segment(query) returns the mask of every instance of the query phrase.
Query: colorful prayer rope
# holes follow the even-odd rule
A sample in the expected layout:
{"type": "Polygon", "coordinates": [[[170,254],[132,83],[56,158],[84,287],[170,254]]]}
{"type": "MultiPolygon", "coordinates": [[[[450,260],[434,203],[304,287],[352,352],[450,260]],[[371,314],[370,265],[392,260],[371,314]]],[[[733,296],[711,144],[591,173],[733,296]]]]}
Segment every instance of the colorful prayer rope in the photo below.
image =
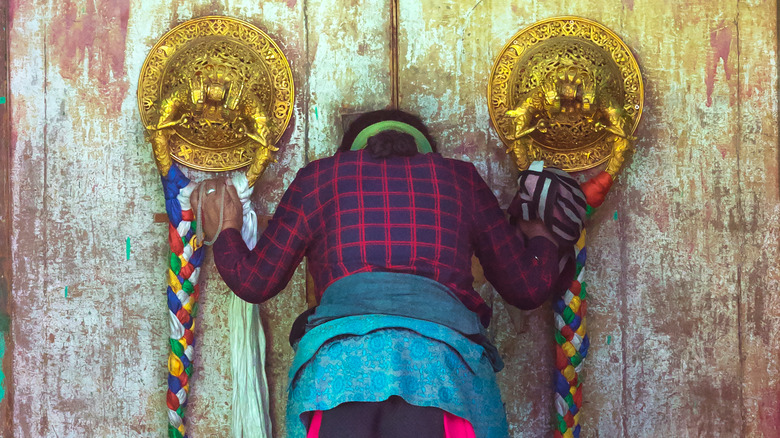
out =
{"type": "Polygon", "coordinates": [[[196,185],[183,175],[177,166],[173,165],[162,180],[169,223],[170,260],[168,274],[167,300],[169,311],[171,335],[169,340],[171,351],[168,360],[168,388],[166,398],[169,422],[168,433],[169,438],[186,438],[184,414],[188,394],[190,389],[189,380],[193,373],[194,339],[194,320],[197,310],[197,300],[200,292],[197,282],[205,250],[199,245],[195,236],[196,225],[189,198],[196,185]]]}
{"type": "MultiPolygon", "coordinates": [[[[587,355],[590,342],[587,334],[585,321],[587,305],[586,283],[582,281],[586,259],[586,231],[583,227],[579,241],[575,244],[576,264],[575,278],[565,294],[554,302],[553,309],[555,314],[556,370],[554,381],[555,391],[556,423],[554,427],[554,438],[579,438],[581,429],[580,422],[580,411],[582,407],[582,383],[580,377],[584,360],[587,355]]],[[[606,172],[602,172],[581,185],[588,203],[587,214],[591,215],[595,208],[601,206],[615,178],[606,172]]]]}

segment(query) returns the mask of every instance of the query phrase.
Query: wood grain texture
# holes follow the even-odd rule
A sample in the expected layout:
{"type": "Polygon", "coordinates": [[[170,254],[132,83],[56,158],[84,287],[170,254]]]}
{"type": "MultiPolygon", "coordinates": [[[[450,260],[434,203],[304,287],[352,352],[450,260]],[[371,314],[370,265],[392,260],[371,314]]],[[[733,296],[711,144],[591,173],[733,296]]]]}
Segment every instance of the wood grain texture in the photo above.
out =
{"type": "MultiPolygon", "coordinates": [[[[149,49],[161,35],[176,24],[193,16],[226,13],[226,6],[213,2],[102,3],[84,1],[16,4],[11,41],[16,115],[21,119],[15,126],[16,144],[13,169],[16,271],[20,272],[14,287],[16,330],[15,365],[27,370],[13,376],[20,399],[15,405],[14,430],[18,436],[46,436],[58,433],[67,436],[157,436],[166,428],[165,385],[168,332],[164,296],[164,262],[167,253],[166,228],[153,221],[154,213],[164,211],[159,182],[137,113],[134,83],[149,49]],[[129,235],[133,250],[129,261],[125,260],[125,239],[129,235]]],[[[209,256],[204,271],[204,288],[197,336],[195,381],[188,411],[194,436],[223,436],[229,431],[231,382],[226,316],[227,288],[220,282],[209,256]]],[[[294,62],[305,63],[303,5],[292,2],[264,2],[261,7],[248,1],[231,3],[231,14],[257,24],[278,41],[293,63],[297,86],[306,78],[294,62]]],[[[279,161],[261,180],[256,200],[260,214],[272,210],[295,171],[304,164],[305,148],[294,145],[304,143],[305,119],[299,103],[285,141],[289,146],[279,153],[279,161]]],[[[286,327],[266,323],[270,342],[286,336],[286,327]]],[[[276,347],[267,358],[274,369],[280,358],[289,360],[290,353],[276,347]]],[[[272,392],[283,395],[285,384],[272,381],[272,392]]],[[[207,175],[193,172],[192,177],[198,181],[207,175]]]]}
{"type": "Polygon", "coordinates": [[[344,123],[350,114],[382,109],[390,104],[390,49],[389,40],[390,0],[348,0],[338,3],[327,0],[307,0],[308,42],[308,77],[310,82],[308,98],[308,116],[310,123],[308,133],[308,160],[314,160],[334,154],[343,136],[344,123]]]}
{"type": "Polygon", "coordinates": [[[756,437],[775,436],[780,428],[780,367],[776,359],[780,346],[780,239],[780,187],[778,175],[778,136],[777,39],[770,38],[777,35],[777,4],[771,2],[748,1],[739,3],[738,16],[739,42],[737,49],[739,67],[739,189],[742,235],[738,277],[740,332],[740,357],[742,364],[742,398],[743,436],[756,437]]]}
{"type": "Polygon", "coordinates": [[[12,336],[10,329],[11,320],[9,312],[9,305],[12,288],[12,258],[13,254],[11,250],[12,228],[11,159],[12,154],[11,115],[9,99],[10,95],[9,89],[8,36],[10,24],[9,9],[7,4],[0,6],[0,42],[0,97],[2,101],[0,105],[0,338],[0,386],[0,432],[11,429],[13,421],[13,410],[12,359],[13,355],[12,336]]]}
{"type": "Polygon", "coordinates": [[[13,418],[17,419],[33,412],[40,413],[35,421],[15,421],[9,435],[22,436],[45,436],[49,431],[49,394],[41,383],[43,377],[39,371],[48,365],[48,357],[40,353],[45,344],[48,321],[44,290],[48,283],[44,284],[45,217],[43,211],[45,169],[45,116],[42,110],[45,85],[44,29],[41,23],[32,19],[36,4],[23,5],[11,2],[11,24],[9,35],[10,87],[14,96],[10,101],[12,113],[12,155],[11,174],[13,203],[12,250],[13,254],[12,311],[13,356],[15,371],[11,379],[14,390],[13,418]]]}
{"type": "MultiPolygon", "coordinates": [[[[19,397],[14,412],[13,433],[20,436],[83,436],[90,433],[105,436],[158,436],[165,428],[165,365],[168,347],[164,287],[167,229],[153,218],[164,210],[160,186],[136,110],[135,89],[142,62],[156,39],[178,23],[196,16],[226,14],[255,23],[279,43],[292,65],[296,89],[294,114],[277,159],[258,183],[255,200],[259,216],[270,215],[298,169],[312,158],[332,154],[341,135],[341,113],[385,107],[389,94],[386,1],[357,1],[336,9],[331,2],[301,1],[178,1],[147,2],[74,0],[62,2],[15,2],[11,42],[15,121],[12,170],[15,271],[20,272],[14,282],[14,364],[22,370],[12,377],[19,397]],[[125,238],[131,237],[132,259],[125,261],[125,238]]],[[[202,305],[197,322],[195,371],[188,411],[192,436],[224,436],[229,431],[231,382],[226,310],[228,291],[219,278],[209,255],[204,263],[202,305]]],[[[268,365],[275,435],[284,436],[287,370],[293,354],[286,337],[294,316],[306,309],[304,272],[300,268],[286,290],[260,308],[268,342],[268,365]]],[[[195,181],[208,177],[203,172],[188,172],[195,181]]]]}
{"type": "MultiPolygon", "coordinates": [[[[646,104],[636,154],[589,228],[589,331],[592,345],[585,367],[584,437],[774,436],[780,427],[780,367],[776,360],[780,330],[780,260],[776,2],[755,0],[675,1],[628,0],[616,1],[399,0],[400,107],[419,114],[430,126],[445,156],[472,161],[505,206],[514,194],[516,172],[489,123],[486,101],[487,79],[497,52],[514,33],[535,21],[557,15],[577,15],[599,21],[622,37],[637,56],[646,84],[646,104]]],[[[255,23],[277,41],[292,64],[296,90],[294,113],[277,159],[258,183],[255,201],[259,216],[270,216],[297,170],[310,161],[333,154],[342,134],[344,115],[387,107],[391,101],[389,43],[390,0],[213,0],[183,1],[13,0],[9,5],[10,144],[12,291],[11,299],[13,375],[5,378],[13,389],[13,422],[1,436],[161,436],[167,424],[164,402],[168,329],[164,294],[166,228],[154,219],[164,208],[160,185],[136,109],[135,86],[143,60],[157,39],[174,25],[192,17],[223,13],[255,23]],[[125,260],[125,237],[131,238],[131,259],[125,260]]],[[[550,305],[529,313],[506,307],[475,266],[476,286],[496,312],[491,332],[508,365],[498,376],[514,437],[549,436],[552,412],[552,329],[550,305]]],[[[204,288],[197,327],[196,368],[188,417],[192,436],[225,436],[229,429],[231,389],[226,310],[228,292],[208,256],[204,265],[204,288]]],[[[268,365],[275,436],[284,436],[287,370],[293,355],[286,338],[293,318],[306,308],[304,266],[300,267],[285,291],[260,307],[268,342],[268,365]]],[[[205,179],[205,173],[191,172],[193,180],[205,179]]]]}
{"type": "MultiPolygon", "coordinates": [[[[401,1],[401,107],[418,113],[433,127],[445,155],[472,160],[506,206],[514,189],[515,172],[489,127],[484,95],[492,63],[504,43],[518,30],[540,19],[561,15],[576,15],[596,20],[620,34],[637,55],[646,83],[646,110],[638,134],[637,154],[591,223],[587,277],[590,288],[589,326],[592,345],[585,372],[584,436],[740,436],[759,436],[778,422],[776,368],[765,366],[776,346],[759,344],[742,330],[749,318],[769,337],[778,330],[777,318],[751,308],[773,304],[777,285],[777,120],[776,97],[776,16],[773,2],[669,2],[631,1],[600,3],[581,1],[401,1]],[[750,358],[743,354],[747,339],[753,340],[750,358]],[[742,216],[758,216],[751,226],[742,216]],[[745,278],[749,266],[753,276],[745,278]]],[[[552,344],[549,306],[527,314],[508,309],[496,298],[493,333],[508,365],[499,376],[513,436],[544,436],[550,433],[552,344]]]]}

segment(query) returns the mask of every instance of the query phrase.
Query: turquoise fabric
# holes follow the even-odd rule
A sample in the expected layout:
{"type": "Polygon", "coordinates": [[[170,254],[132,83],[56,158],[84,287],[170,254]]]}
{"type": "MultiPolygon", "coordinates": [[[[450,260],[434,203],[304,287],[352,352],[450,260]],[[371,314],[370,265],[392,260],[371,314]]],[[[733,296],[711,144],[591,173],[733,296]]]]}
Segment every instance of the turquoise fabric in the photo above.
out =
{"type": "Polygon", "coordinates": [[[477,315],[466,307],[452,290],[432,279],[412,274],[388,272],[365,272],[351,275],[338,280],[326,289],[314,314],[308,318],[307,330],[325,322],[346,316],[369,314],[377,314],[403,316],[441,324],[469,337],[473,341],[484,346],[495,371],[503,369],[504,364],[496,348],[487,340],[485,328],[477,315]]]}
{"type": "Polygon", "coordinates": [[[466,307],[448,287],[430,278],[412,274],[389,272],[364,272],[347,276],[334,282],[324,292],[314,314],[308,318],[309,328],[332,319],[363,314],[383,314],[412,317],[442,324],[454,329],[464,334],[478,334],[484,329],[477,315],[466,307]]]}
{"type": "Polygon", "coordinates": [[[434,280],[410,274],[386,272],[358,273],[341,279],[328,287],[314,313],[308,317],[305,334],[294,346],[296,353],[289,372],[287,430],[290,437],[304,438],[310,411],[331,409],[345,402],[382,402],[395,394],[414,406],[436,407],[466,419],[472,424],[478,438],[503,438],[509,434],[503,405],[495,379],[495,371],[504,366],[496,349],[486,338],[478,316],[466,307],[450,289],[434,280]]]}
{"type": "Polygon", "coordinates": [[[459,333],[440,324],[406,317],[387,315],[360,315],[340,318],[322,324],[310,330],[299,342],[289,377],[287,420],[287,436],[305,438],[306,432],[303,421],[307,420],[306,412],[331,409],[344,402],[380,402],[395,394],[416,406],[437,407],[471,421],[478,438],[502,438],[508,436],[506,417],[492,365],[483,347],[469,340],[459,333]]]}

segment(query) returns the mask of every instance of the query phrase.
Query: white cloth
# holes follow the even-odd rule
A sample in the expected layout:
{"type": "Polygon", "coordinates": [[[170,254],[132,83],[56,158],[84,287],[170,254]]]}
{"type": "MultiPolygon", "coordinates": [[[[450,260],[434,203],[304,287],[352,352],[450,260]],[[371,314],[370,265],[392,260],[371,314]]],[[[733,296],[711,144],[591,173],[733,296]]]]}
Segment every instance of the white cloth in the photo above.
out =
{"type": "MultiPolygon", "coordinates": [[[[228,323],[230,332],[231,352],[231,363],[233,382],[232,421],[232,437],[237,438],[270,438],[272,434],[269,406],[269,396],[268,385],[265,369],[265,336],[259,315],[258,306],[244,301],[232,293],[229,306],[228,323]]],[[[257,242],[257,217],[250,200],[253,188],[249,186],[245,175],[241,173],[235,175],[232,180],[243,206],[243,226],[241,232],[243,239],[249,248],[253,249],[257,242]]]]}

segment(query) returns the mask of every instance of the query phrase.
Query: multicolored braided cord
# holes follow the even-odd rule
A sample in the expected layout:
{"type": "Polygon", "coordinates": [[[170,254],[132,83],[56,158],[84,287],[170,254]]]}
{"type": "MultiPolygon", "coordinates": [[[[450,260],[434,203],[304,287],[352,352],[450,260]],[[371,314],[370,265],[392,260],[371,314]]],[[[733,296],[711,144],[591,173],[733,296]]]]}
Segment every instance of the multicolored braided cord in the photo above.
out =
{"type": "Polygon", "coordinates": [[[581,282],[586,253],[585,242],[586,231],[583,229],[580,240],[576,243],[575,250],[577,263],[576,277],[565,294],[554,302],[553,307],[555,314],[556,365],[555,382],[555,404],[557,413],[555,437],[579,437],[580,429],[579,420],[580,416],[579,412],[582,406],[582,397],[581,382],[579,377],[583,364],[583,360],[587,355],[589,340],[586,330],[585,318],[586,314],[586,283],[581,282]]]}
{"type": "MultiPolygon", "coordinates": [[[[565,294],[553,303],[555,323],[556,357],[556,369],[554,381],[555,393],[556,423],[554,427],[554,438],[578,438],[581,430],[580,421],[580,413],[583,399],[581,373],[584,359],[587,355],[590,343],[586,330],[587,284],[583,280],[587,252],[586,245],[586,228],[582,229],[579,241],[575,244],[576,264],[575,278],[565,294]]],[[[614,180],[613,176],[605,172],[602,172],[581,185],[587,200],[587,217],[591,216],[595,208],[602,204],[614,180]]]]}
{"type": "Polygon", "coordinates": [[[197,282],[204,253],[195,236],[196,225],[189,198],[195,186],[174,164],[162,179],[169,225],[170,260],[168,274],[167,302],[169,310],[170,340],[171,352],[168,358],[168,388],[166,396],[169,422],[168,433],[169,438],[182,438],[187,437],[184,418],[184,412],[190,387],[189,380],[193,371],[194,341],[194,321],[197,311],[197,302],[200,291],[197,282]]]}

